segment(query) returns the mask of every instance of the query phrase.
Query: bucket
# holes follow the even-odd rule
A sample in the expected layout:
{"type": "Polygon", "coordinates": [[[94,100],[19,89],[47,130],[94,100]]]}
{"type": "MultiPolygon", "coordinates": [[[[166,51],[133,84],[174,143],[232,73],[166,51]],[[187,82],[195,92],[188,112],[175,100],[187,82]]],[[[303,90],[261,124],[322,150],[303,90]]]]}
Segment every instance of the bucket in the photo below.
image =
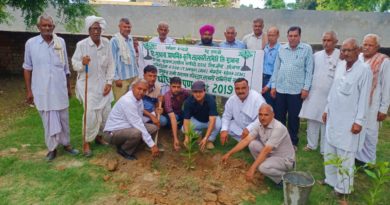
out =
{"type": "Polygon", "coordinates": [[[310,173],[298,171],[294,171],[286,173],[282,178],[283,180],[284,202],[284,205],[303,205],[307,204],[311,190],[313,186],[315,183],[315,181],[313,177],[310,173]]]}

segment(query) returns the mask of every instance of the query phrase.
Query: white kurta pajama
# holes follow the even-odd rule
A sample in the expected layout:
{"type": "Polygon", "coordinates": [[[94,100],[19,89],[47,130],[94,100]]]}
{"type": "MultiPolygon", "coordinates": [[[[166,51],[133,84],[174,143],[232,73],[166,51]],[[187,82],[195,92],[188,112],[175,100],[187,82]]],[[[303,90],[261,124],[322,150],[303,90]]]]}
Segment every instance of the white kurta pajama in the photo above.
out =
{"type": "Polygon", "coordinates": [[[364,130],[366,123],[366,119],[368,108],[368,103],[369,91],[371,87],[372,75],[367,64],[357,60],[349,70],[346,70],[346,62],[342,61],[338,63],[334,80],[329,94],[325,111],[327,114],[326,131],[325,135],[326,139],[325,143],[324,156],[326,162],[331,158],[337,156],[344,159],[342,166],[347,171],[349,176],[339,174],[339,170],[333,165],[329,165],[325,166],[325,182],[334,188],[336,192],[346,194],[350,193],[352,188],[354,175],[353,171],[355,154],[361,147],[364,140],[364,130]],[[359,134],[352,134],[351,129],[354,122],[360,125],[364,128],[359,134]]]}
{"type": "Polygon", "coordinates": [[[70,144],[70,136],[68,110],[69,105],[66,74],[70,74],[65,43],[63,39],[53,35],[53,41],[49,44],[45,42],[41,35],[29,39],[26,43],[23,68],[32,72],[31,87],[34,99],[34,103],[41,116],[45,131],[45,139],[46,145],[49,151],[53,151],[60,144],[66,146],[70,144]]]}
{"type": "MultiPolygon", "coordinates": [[[[365,131],[365,141],[362,150],[357,153],[356,158],[361,161],[366,163],[370,162],[375,163],[376,159],[376,148],[378,141],[378,137],[379,123],[377,120],[377,116],[378,112],[386,114],[388,110],[390,103],[390,62],[389,57],[382,62],[380,66],[377,85],[374,91],[369,109],[367,116],[367,125],[365,131]]],[[[359,57],[360,60],[364,61],[362,54],[359,57]]]]}
{"type": "Polygon", "coordinates": [[[314,72],[312,81],[312,85],[307,99],[303,102],[299,117],[307,119],[307,140],[308,142],[307,147],[314,150],[317,149],[318,143],[319,133],[321,138],[320,152],[323,153],[324,143],[325,129],[325,125],[322,121],[322,115],[325,108],[329,91],[333,82],[334,77],[337,64],[340,60],[339,59],[340,52],[339,49],[335,49],[331,55],[328,55],[324,50],[314,53],[314,72]]]}
{"type": "Polygon", "coordinates": [[[103,96],[104,87],[107,83],[111,85],[114,77],[115,67],[112,56],[109,40],[101,36],[99,47],[94,43],[90,37],[89,37],[77,43],[76,50],[72,58],[73,69],[78,72],[76,87],[76,96],[84,105],[85,93],[85,80],[86,78],[85,67],[82,63],[82,57],[88,55],[91,59],[88,72],[88,88],[86,130],[86,141],[89,142],[93,141],[98,134],[102,132],[111,109],[111,103],[113,100],[113,95],[111,90],[106,96],[103,96]]]}

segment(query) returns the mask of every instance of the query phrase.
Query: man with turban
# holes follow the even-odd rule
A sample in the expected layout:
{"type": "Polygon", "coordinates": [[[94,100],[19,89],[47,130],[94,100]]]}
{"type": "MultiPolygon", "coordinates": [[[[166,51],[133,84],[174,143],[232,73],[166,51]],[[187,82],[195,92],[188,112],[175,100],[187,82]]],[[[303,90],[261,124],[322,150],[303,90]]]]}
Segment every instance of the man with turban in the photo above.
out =
{"type": "Polygon", "coordinates": [[[213,42],[213,35],[215,31],[215,29],[213,25],[207,24],[200,27],[199,32],[201,36],[201,40],[197,45],[201,46],[205,46],[218,47],[218,45],[217,44],[213,42]]]}
{"type": "Polygon", "coordinates": [[[89,31],[89,37],[78,42],[72,60],[73,69],[78,72],[76,87],[76,96],[83,104],[87,103],[87,109],[85,113],[86,117],[86,134],[85,139],[87,143],[84,144],[83,151],[85,156],[90,156],[92,154],[89,143],[94,141],[98,144],[106,145],[107,143],[102,139],[101,135],[107,118],[111,110],[111,103],[113,100],[113,95],[111,91],[112,82],[114,77],[114,73],[115,67],[111,51],[110,43],[108,39],[100,36],[106,25],[106,21],[102,17],[88,16],[85,20],[86,29],[89,31]],[[85,102],[85,97],[86,65],[88,65],[88,77],[87,102],[85,102]]]}

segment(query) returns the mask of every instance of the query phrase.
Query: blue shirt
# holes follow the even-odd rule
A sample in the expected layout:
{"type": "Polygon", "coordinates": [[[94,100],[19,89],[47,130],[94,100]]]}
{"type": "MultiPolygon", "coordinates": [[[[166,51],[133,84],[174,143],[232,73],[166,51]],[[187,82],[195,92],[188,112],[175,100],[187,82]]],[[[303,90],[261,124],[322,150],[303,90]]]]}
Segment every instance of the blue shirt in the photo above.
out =
{"type": "Polygon", "coordinates": [[[236,41],[230,43],[230,42],[225,41],[220,43],[219,47],[220,46],[222,48],[232,48],[241,49],[245,49],[246,47],[244,43],[238,40],[234,40],[236,41]]]}
{"type": "Polygon", "coordinates": [[[129,46],[130,50],[131,64],[128,65],[124,63],[121,59],[119,44],[117,37],[113,36],[110,41],[112,52],[113,57],[115,64],[115,73],[114,80],[123,80],[130,79],[130,78],[138,76],[138,68],[136,60],[135,51],[133,43],[133,39],[130,35],[125,41],[128,46],[129,46]]]}
{"type": "Polygon", "coordinates": [[[214,97],[208,94],[206,94],[204,100],[202,104],[198,103],[193,96],[188,97],[185,101],[184,104],[184,119],[191,119],[191,117],[193,117],[197,120],[201,122],[206,123],[209,121],[209,116],[218,116],[216,105],[216,103],[214,97]]]}
{"type": "Polygon", "coordinates": [[[279,52],[277,56],[275,61],[274,70],[273,74],[271,78],[271,84],[272,88],[276,88],[277,92],[285,94],[300,94],[303,89],[309,91],[311,84],[313,72],[313,58],[312,49],[310,45],[303,43],[299,43],[294,50],[290,48],[289,44],[283,45],[280,47],[279,52]]]}
{"type": "MultiPolygon", "coordinates": [[[[272,75],[274,70],[274,64],[280,47],[280,43],[276,43],[273,48],[270,48],[269,44],[266,45],[264,49],[264,55],[263,70],[263,74],[270,75],[272,75]]],[[[270,81],[267,85],[267,87],[270,87],[270,83],[271,85],[270,81]]]]}

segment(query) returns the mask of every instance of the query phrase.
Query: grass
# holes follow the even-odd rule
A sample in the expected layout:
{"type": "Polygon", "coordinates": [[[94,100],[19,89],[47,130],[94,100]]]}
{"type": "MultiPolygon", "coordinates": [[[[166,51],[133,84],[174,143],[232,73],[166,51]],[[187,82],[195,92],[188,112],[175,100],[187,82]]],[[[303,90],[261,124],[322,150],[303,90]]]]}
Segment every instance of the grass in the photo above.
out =
{"type": "MultiPolygon", "coordinates": [[[[12,121],[6,125],[6,131],[0,134],[0,204],[97,204],[96,200],[121,193],[112,182],[104,182],[103,178],[108,172],[99,166],[91,164],[88,159],[81,156],[73,157],[66,155],[60,148],[58,158],[54,162],[48,163],[43,159],[46,148],[44,143],[42,123],[37,111],[29,108],[22,116],[15,115],[12,121]],[[82,162],[82,166],[63,169],[58,169],[58,163],[69,162],[73,159],[82,162]],[[18,153],[1,155],[11,148],[18,148],[18,153]],[[23,148],[25,144],[31,145],[23,148]]],[[[306,143],[305,131],[306,123],[302,121],[300,133],[300,146],[297,155],[297,170],[308,171],[317,179],[324,179],[323,159],[319,152],[303,152],[302,148],[306,143]]],[[[71,142],[76,148],[81,148],[81,133],[82,107],[76,99],[72,98],[70,102],[70,114],[71,142]]],[[[378,161],[390,161],[390,120],[386,120],[380,130],[378,149],[378,161]]],[[[270,189],[267,194],[256,193],[256,204],[283,204],[283,191],[275,188],[271,180],[265,178],[265,182],[270,189]]],[[[336,204],[330,188],[316,184],[313,188],[308,204],[336,204]]],[[[359,172],[355,182],[355,191],[350,198],[351,204],[364,204],[363,196],[371,186],[364,173],[359,172]]],[[[196,180],[181,175],[184,183],[182,189],[189,189],[193,192],[197,192],[196,180]]],[[[219,152],[224,153],[235,145],[234,139],[230,139],[228,145],[222,146],[217,138],[216,149],[212,152],[219,152]]],[[[251,164],[253,160],[247,149],[233,156],[244,159],[251,164]]],[[[99,147],[91,147],[95,154],[110,152],[110,149],[99,147]]],[[[383,195],[379,204],[386,204],[390,199],[390,195],[383,195]]],[[[159,183],[163,188],[167,182],[163,177],[159,183]]],[[[152,168],[158,170],[161,165],[156,161],[152,168]]],[[[131,204],[139,204],[136,200],[127,202],[131,204]]]]}

